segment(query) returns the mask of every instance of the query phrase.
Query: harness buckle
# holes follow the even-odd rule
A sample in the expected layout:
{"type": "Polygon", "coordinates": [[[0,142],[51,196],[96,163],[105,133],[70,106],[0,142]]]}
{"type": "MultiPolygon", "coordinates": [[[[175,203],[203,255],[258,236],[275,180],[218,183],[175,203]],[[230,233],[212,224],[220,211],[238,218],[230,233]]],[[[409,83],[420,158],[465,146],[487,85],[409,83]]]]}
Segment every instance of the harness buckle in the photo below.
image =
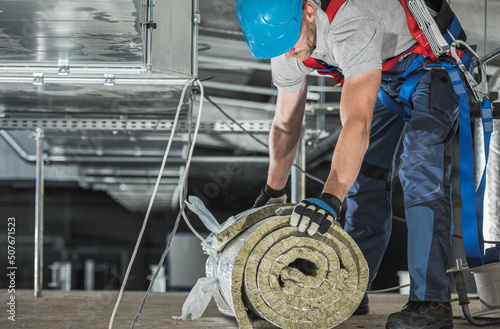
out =
{"type": "Polygon", "coordinates": [[[440,62],[433,61],[431,58],[426,58],[423,63],[422,66],[423,69],[427,70],[440,69],[444,69],[440,62]]]}
{"type": "Polygon", "coordinates": [[[463,41],[455,39],[451,33],[447,30],[448,35],[452,38],[453,42],[451,44],[451,55],[455,60],[457,65],[464,75],[468,84],[471,89],[476,100],[480,102],[484,99],[489,99],[489,92],[486,71],[485,63],[481,61],[479,56],[477,54],[468,44],[463,41]],[[481,79],[480,82],[477,82],[467,68],[457,53],[457,48],[463,45],[472,55],[478,64],[477,65],[481,79]]]}

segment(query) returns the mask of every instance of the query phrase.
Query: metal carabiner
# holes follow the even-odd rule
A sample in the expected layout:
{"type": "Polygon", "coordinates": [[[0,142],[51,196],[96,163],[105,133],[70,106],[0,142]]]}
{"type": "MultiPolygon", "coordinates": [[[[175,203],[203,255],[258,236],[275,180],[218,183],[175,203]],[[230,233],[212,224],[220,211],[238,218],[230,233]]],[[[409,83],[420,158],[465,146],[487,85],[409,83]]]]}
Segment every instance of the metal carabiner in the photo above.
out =
{"type": "Polygon", "coordinates": [[[484,98],[489,99],[489,92],[485,64],[477,54],[468,44],[463,41],[455,39],[451,33],[447,30],[448,34],[453,41],[450,46],[451,46],[451,51],[450,49],[451,56],[455,59],[458,66],[466,78],[467,82],[473,93],[475,98],[481,102],[484,98]],[[481,77],[479,84],[474,78],[474,77],[461,60],[457,53],[457,48],[460,46],[464,46],[473,56],[477,60],[479,73],[481,77]]]}

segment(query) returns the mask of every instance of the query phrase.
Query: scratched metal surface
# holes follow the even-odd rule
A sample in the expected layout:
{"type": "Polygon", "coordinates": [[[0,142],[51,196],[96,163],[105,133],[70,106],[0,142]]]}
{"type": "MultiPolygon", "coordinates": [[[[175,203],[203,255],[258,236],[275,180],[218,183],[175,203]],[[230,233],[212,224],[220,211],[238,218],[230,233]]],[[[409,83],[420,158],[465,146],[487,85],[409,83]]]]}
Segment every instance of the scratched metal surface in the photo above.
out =
{"type": "Polygon", "coordinates": [[[63,112],[68,113],[82,113],[121,114],[125,113],[146,114],[159,113],[163,114],[175,112],[180,97],[182,86],[121,85],[110,86],[94,85],[49,84],[41,86],[36,86],[28,84],[2,84],[0,91],[0,110],[2,106],[5,113],[16,114],[43,114],[63,112]]]}
{"type": "Polygon", "coordinates": [[[143,60],[142,49],[130,45],[142,43],[140,21],[143,7],[140,0],[95,1],[51,0],[36,1],[30,0],[1,0],[0,5],[0,61],[5,62],[19,63],[44,62],[57,64],[61,61],[66,61],[70,64],[86,64],[94,62],[125,62],[140,65],[143,60]]]}
{"type": "MultiPolygon", "coordinates": [[[[32,113],[43,115],[47,113],[107,113],[114,114],[133,113],[164,114],[176,109],[185,76],[179,79],[179,84],[165,85],[156,85],[153,80],[177,78],[175,74],[153,72],[151,76],[144,74],[146,66],[144,55],[142,22],[146,22],[146,8],[144,0],[0,0],[0,78],[4,78],[0,84],[0,112],[12,115],[32,113]],[[125,85],[104,86],[104,74],[114,74],[116,79],[125,78],[136,81],[125,85]],[[45,68],[43,85],[33,85],[33,74],[39,72],[41,67],[45,68]],[[68,77],[58,75],[58,69],[62,66],[70,67],[68,77]],[[11,82],[7,78],[24,78],[23,82],[11,82]]],[[[168,33],[171,16],[156,14],[159,27],[153,33],[168,33]]],[[[190,17],[177,17],[190,26],[190,17]]],[[[182,1],[174,0],[168,2],[182,5],[182,1]]],[[[155,53],[159,57],[171,55],[155,53]]],[[[167,41],[156,40],[157,44],[167,41]]],[[[184,42],[189,49],[191,44],[184,42]]],[[[187,61],[190,67],[190,57],[187,61]]]]}

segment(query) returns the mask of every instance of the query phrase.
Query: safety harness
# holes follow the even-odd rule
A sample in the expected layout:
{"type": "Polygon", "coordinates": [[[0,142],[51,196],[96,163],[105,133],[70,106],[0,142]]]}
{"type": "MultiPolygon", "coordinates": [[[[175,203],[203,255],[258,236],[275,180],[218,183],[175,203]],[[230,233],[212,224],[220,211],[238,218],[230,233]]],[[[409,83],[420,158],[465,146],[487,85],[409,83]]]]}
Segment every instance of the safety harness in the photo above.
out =
{"type": "MultiPolygon", "coordinates": [[[[438,61],[438,57],[434,53],[428,40],[422,29],[408,7],[407,0],[400,0],[406,14],[410,32],[417,42],[414,46],[402,53],[386,61],[382,65],[382,70],[387,71],[393,69],[396,65],[400,58],[410,53],[415,53],[427,57],[433,62],[438,61]]],[[[436,11],[437,15],[434,19],[440,31],[445,39],[450,43],[455,39],[466,41],[466,35],[457,17],[453,12],[446,1],[442,0],[426,0],[430,3],[432,1],[432,9],[436,11]],[[448,35],[447,31],[451,31],[452,37],[448,35]]],[[[305,66],[315,69],[320,75],[332,75],[338,84],[343,84],[344,79],[341,70],[337,67],[332,66],[320,60],[311,57],[303,61],[305,66]]],[[[321,7],[327,15],[331,24],[333,19],[340,8],[347,0],[321,0],[321,7]]]]}
{"type": "MultiPolygon", "coordinates": [[[[479,67],[481,74],[481,83],[476,82],[473,76],[474,68],[474,61],[480,63],[479,58],[472,48],[465,43],[466,36],[458,19],[445,0],[426,0],[420,1],[438,14],[433,18],[441,35],[427,35],[431,37],[444,38],[449,45],[449,52],[436,54],[433,50],[427,36],[409,7],[407,0],[399,0],[406,12],[410,32],[417,42],[414,46],[401,54],[384,62],[382,66],[382,71],[388,71],[395,67],[400,58],[410,53],[419,54],[405,72],[400,75],[406,79],[401,88],[399,96],[404,106],[397,102],[383,90],[379,89],[378,97],[384,106],[407,121],[411,117],[413,93],[418,82],[425,73],[426,69],[439,68],[445,69],[449,76],[455,92],[459,97],[460,142],[460,174],[461,188],[463,237],[466,257],[469,267],[484,265],[483,214],[483,203],[484,199],[486,164],[477,191],[475,191],[474,178],[472,135],[467,88],[462,79],[463,75],[476,100],[480,102],[484,136],[485,161],[487,165],[489,153],[489,146],[493,125],[492,107],[489,98],[486,75],[484,67],[479,67]]],[[[340,69],[317,59],[311,57],[302,62],[308,67],[312,68],[322,75],[331,75],[339,85],[343,84],[344,78],[340,69]]],[[[347,0],[321,0],[321,7],[326,13],[331,23],[336,13],[347,0]]]]}

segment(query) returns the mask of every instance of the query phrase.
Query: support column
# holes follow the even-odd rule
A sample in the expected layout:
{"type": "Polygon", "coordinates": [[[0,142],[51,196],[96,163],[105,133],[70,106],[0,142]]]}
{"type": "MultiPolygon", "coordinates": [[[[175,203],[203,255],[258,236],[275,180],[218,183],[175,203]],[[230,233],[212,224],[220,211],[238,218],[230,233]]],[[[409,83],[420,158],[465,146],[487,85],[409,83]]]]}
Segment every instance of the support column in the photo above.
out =
{"type": "Polygon", "coordinates": [[[192,60],[192,78],[198,78],[198,43],[199,27],[201,23],[201,17],[199,11],[199,0],[193,0],[193,25],[192,38],[193,42],[192,49],[193,47],[192,60]]]}
{"type": "Polygon", "coordinates": [[[95,261],[92,259],[88,259],[85,261],[84,270],[84,290],[87,291],[93,291],[95,288],[95,261]]]}
{"type": "Polygon", "coordinates": [[[35,137],[36,141],[36,170],[35,203],[35,249],[34,272],[34,297],[42,297],[43,279],[43,252],[44,208],[44,148],[43,150],[44,142],[44,133],[42,129],[37,129],[35,137]]]}

